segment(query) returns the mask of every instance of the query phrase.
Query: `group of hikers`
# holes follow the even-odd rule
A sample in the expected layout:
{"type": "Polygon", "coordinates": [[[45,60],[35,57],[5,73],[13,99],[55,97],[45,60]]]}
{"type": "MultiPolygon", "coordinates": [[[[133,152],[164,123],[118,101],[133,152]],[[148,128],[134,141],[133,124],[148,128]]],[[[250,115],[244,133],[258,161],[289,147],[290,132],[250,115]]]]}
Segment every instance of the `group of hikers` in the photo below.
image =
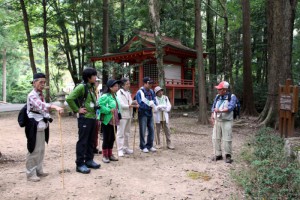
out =
{"type": "MultiPolygon", "coordinates": [[[[102,162],[107,163],[112,161],[116,161],[125,154],[132,154],[134,149],[129,149],[129,140],[132,117],[137,118],[139,124],[139,148],[144,153],[155,152],[166,142],[166,148],[173,150],[174,148],[171,139],[169,124],[169,113],[171,110],[171,105],[167,96],[163,94],[163,89],[157,85],[153,91],[152,86],[154,82],[150,77],[143,77],[143,85],[137,92],[133,101],[130,91],[130,82],[128,78],[123,78],[120,80],[109,79],[101,93],[97,91],[95,87],[98,81],[97,72],[94,68],[85,68],[82,73],[83,83],[78,85],[68,96],[66,100],[71,110],[77,114],[78,126],[78,140],[76,144],[76,171],[80,173],[86,174],[90,173],[90,169],[98,169],[102,166],[94,160],[94,153],[101,151],[96,149],[97,145],[99,131],[102,130],[102,162]],[[116,140],[118,156],[113,155],[113,147],[116,140]],[[163,142],[160,136],[161,128],[164,133],[163,142]],[[137,113],[137,117],[133,113],[134,108],[137,113]],[[154,147],[154,137],[156,142],[154,147]]],[[[28,152],[26,160],[26,170],[27,180],[35,182],[40,181],[40,178],[49,175],[43,171],[43,162],[45,151],[45,141],[48,142],[49,136],[50,109],[54,109],[60,114],[65,110],[61,107],[45,102],[43,94],[43,90],[45,86],[46,78],[45,74],[41,73],[34,74],[32,84],[34,89],[28,94],[27,101],[27,112],[29,120],[25,127],[28,152]]],[[[223,159],[221,148],[221,139],[224,143],[225,159],[225,163],[231,163],[232,147],[232,130],[233,112],[236,102],[236,97],[228,92],[229,84],[225,81],[223,81],[215,88],[219,91],[213,103],[211,120],[214,125],[212,137],[214,152],[213,160],[215,161],[223,159]]]]}

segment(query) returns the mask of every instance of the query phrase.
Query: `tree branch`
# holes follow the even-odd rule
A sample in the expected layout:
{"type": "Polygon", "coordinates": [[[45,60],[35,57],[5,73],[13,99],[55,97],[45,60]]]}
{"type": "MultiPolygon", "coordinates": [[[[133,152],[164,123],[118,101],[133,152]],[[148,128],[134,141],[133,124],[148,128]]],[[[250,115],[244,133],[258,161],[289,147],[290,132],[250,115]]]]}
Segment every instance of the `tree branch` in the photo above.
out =
{"type": "Polygon", "coordinates": [[[203,0],[201,1],[208,7],[217,15],[222,18],[226,18],[223,16],[213,8],[209,5],[203,0]]]}

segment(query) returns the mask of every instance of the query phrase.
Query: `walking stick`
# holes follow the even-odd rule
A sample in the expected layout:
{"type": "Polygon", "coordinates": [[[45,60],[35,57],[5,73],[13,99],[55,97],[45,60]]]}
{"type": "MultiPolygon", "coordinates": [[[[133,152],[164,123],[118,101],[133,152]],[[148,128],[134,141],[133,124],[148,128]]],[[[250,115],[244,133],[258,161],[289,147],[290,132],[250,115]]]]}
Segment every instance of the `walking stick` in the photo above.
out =
{"type": "MultiPolygon", "coordinates": [[[[112,115],[113,120],[113,124],[114,134],[116,146],[117,152],[118,150],[118,148],[116,135],[115,122],[114,112],[112,115]]],[[[117,159],[118,157],[118,151],[116,155],[117,155],[117,159]]]]}
{"type": "MultiPolygon", "coordinates": [[[[214,128],[216,126],[217,120],[215,118],[216,118],[216,114],[214,111],[214,117],[213,131],[215,131],[216,132],[216,128],[214,128]]],[[[213,143],[214,154],[214,160],[216,165],[216,160],[217,162],[216,157],[216,153],[215,144],[214,145],[213,143]]],[[[214,143],[216,143],[216,139],[215,138],[215,142],[214,143]]],[[[215,133],[215,137],[216,137],[216,133],[215,133]]],[[[214,135],[214,132],[213,133],[214,135]]]]}
{"type": "Polygon", "coordinates": [[[134,153],[135,145],[135,140],[136,134],[137,124],[138,116],[136,112],[136,120],[134,117],[135,121],[135,123],[134,121],[135,125],[134,137],[133,144],[133,151],[134,153]]]}
{"type": "MultiPolygon", "coordinates": [[[[158,145],[158,141],[157,136],[155,133],[156,131],[157,133],[156,129],[156,125],[154,117],[154,108],[152,108],[152,114],[154,126],[154,133],[155,139],[156,145],[158,145]]],[[[148,134],[149,134],[149,133],[148,132],[148,134]]]]}
{"type": "Polygon", "coordinates": [[[101,144],[100,146],[101,140],[101,121],[97,121],[98,125],[99,123],[99,128],[98,133],[99,131],[98,144],[98,154],[100,155],[101,150],[100,152],[101,144]]]}
{"type": "Polygon", "coordinates": [[[61,116],[59,112],[58,111],[59,126],[60,135],[61,149],[61,158],[62,170],[61,175],[62,173],[62,179],[63,189],[65,188],[64,185],[64,158],[63,149],[62,134],[61,120],[61,116]]]}
{"type": "Polygon", "coordinates": [[[162,133],[163,136],[162,140],[163,138],[163,148],[167,146],[165,145],[166,143],[166,139],[165,130],[164,119],[163,121],[164,117],[164,112],[163,110],[161,114],[162,114],[161,126],[163,131],[163,135],[162,133]]]}

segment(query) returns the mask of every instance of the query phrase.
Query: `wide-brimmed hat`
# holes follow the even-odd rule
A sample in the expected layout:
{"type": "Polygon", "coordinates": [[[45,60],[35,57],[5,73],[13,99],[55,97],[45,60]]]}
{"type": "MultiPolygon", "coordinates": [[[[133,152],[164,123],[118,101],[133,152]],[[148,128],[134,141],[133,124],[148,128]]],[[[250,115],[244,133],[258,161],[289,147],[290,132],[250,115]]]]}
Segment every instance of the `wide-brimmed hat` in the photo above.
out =
{"type": "Polygon", "coordinates": [[[160,86],[156,86],[154,90],[155,94],[160,91],[163,90],[160,86]]]}
{"type": "Polygon", "coordinates": [[[106,84],[107,87],[110,88],[114,86],[116,84],[120,84],[121,82],[122,81],[111,79],[109,79],[106,84]]]}
{"type": "Polygon", "coordinates": [[[217,86],[214,87],[217,89],[228,89],[229,87],[229,83],[225,81],[220,82],[217,86]]]}

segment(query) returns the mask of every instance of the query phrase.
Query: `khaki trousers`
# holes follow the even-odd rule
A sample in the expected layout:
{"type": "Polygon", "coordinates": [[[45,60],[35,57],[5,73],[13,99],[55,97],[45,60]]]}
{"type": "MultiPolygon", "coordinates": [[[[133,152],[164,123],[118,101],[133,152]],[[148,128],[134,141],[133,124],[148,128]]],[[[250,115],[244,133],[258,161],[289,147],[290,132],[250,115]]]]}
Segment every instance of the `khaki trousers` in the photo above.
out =
{"type": "Polygon", "coordinates": [[[163,130],[166,136],[167,144],[168,147],[171,143],[171,137],[170,133],[169,126],[166,122],[167,121],[161,121],[160,123],[156,123],[156,129],[157,135],[156,133],[158,145],[161,145],[160,138],[160,132],[162,125],[163,127],[164,130],[163,130]]]}
{"type": "Polygon", "coordinates": [[[129,148],[129,139],[131,124],[131,119],[122,119],[120,120],[120,124],[117,128],[117,138],[118,150],[124,150],[129,148]]]}
{"type": "Polygon", "coordinates": [[[35,176],[38,174],[43,174],[43,163],[45,151],[45,134],[44,130],[38,130],[36,134],[36,141],[34,151],[31,153],[28,152],[26,159],[26,173],[27,177],[30,177],[35,176]]]}
{"type": "Polygon", "coordinates": [[[233,121],[218,121],[216,120],[214,125],[212,137],[213,146],[214,150],[214,154],[217,156],[221,156],[222,154],[221,143],[221,139],[222,139],[224,147],[224,150],[225,154],[229,154],[232,155],[232,127],[233,121]]]}

